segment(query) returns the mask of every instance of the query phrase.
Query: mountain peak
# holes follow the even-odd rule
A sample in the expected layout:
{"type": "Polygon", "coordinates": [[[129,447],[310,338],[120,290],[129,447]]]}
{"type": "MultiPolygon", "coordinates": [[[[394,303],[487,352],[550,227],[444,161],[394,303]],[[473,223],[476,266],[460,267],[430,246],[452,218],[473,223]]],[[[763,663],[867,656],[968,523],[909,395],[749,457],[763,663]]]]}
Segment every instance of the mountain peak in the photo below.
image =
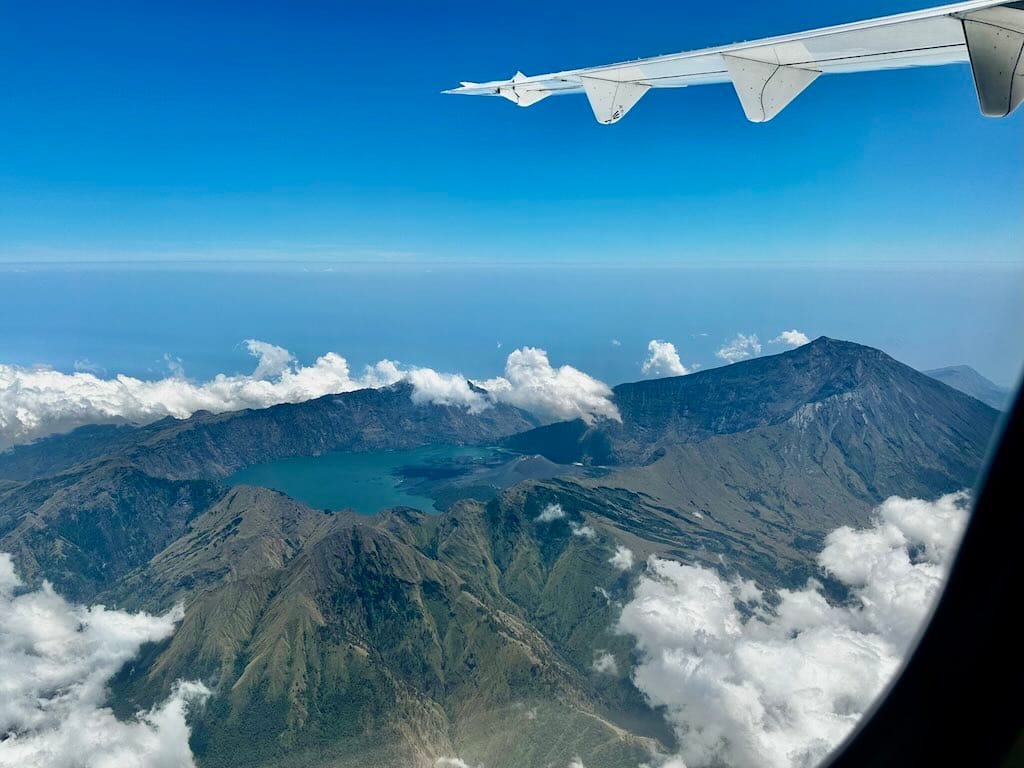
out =
{"type": "Polygon", "coordinates": [[[897,403],[911,412],[919,411],[926,402],[936,413],[948,414],[971,411],[971,423],[990,423],[995,416],[984,406],[969,400],[875,348],[823,336],[796,349],[682,376],[623,384],[614,388],[614,399],[623,419],[622,424],[574,425],[553,425],[510,439],[510,446],[521,451],[601,463],[633,463],[651,460],[665,445],[698,442],[714,436],[744,432],[786,422],[810,408],[846,399],[841,409],[859,411],[861,423],[873,420],[880,423],[896,417],[897,403]]]}

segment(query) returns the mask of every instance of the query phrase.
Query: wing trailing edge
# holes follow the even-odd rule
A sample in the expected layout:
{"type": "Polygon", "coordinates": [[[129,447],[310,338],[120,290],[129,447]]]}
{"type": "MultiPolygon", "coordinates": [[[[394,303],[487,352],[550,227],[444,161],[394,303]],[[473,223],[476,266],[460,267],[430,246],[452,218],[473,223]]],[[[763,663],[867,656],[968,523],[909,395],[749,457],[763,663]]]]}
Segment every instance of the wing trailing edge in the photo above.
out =
{"type": "Polygon", "coordinates": [[[524,108],[555,94],[585,93],[598,123],[611,125],[622,119],[650,89],[731,82],[748,120],[757,123],[770,121],[821,75],[961,63],[971,63],[982,113],[996,118],[1011,114],[1024,100],[1024,3],[1001,0],[971,0],[944,6],[772,38],[609,65],[565,71],[529,77],[519,73],[509,80],[480,83],[466,82],[444,93],[501,96],[524,108]]]}

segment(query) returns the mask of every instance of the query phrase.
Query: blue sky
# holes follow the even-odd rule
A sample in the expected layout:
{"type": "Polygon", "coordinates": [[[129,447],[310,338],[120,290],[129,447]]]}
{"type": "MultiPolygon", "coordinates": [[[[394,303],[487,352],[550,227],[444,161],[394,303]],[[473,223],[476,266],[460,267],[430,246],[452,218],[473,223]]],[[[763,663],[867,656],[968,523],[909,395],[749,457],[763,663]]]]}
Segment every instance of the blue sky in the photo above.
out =
{"type": "Polygon", "coordinates": [[[0,47],[0,259],[376,260],[767,261],[1020,260],[1024,206],[1022,114],[1001,122],[980,117],[967,66],[823,78],[770,125],[748,125],[728,85],[651,93],[618,126],[598,126],[583,97],[555,98],[523,111],[501,100],[442,96],[439,92],[463,79],[487,79],[619,60],[804,29],[922,7],[925,3],[869,1],[745,3],[734,7],[683,1],[645,3],[643,13],[623,13],[621,5],[516,2],[513,6],[476,3],[55,3],[5,3],[0,47]]]}

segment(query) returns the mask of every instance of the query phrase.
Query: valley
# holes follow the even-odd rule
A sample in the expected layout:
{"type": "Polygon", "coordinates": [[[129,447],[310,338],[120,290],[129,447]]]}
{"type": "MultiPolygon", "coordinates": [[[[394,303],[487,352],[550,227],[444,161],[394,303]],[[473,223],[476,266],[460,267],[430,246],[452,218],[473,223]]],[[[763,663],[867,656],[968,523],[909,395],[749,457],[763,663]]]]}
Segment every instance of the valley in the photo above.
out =
{"type": "Polygon", "coordinates": [[[192,748],[199,766],[430,766],[451,755],[494,768],[567,764],[578,757],[590,768],[636,764],[675,747],[676,735],[633,682],[635,655],[631,639],[614,629],[649,555],[716,569],[725,577],[756,580],[764,589],[798,588],[814,577],[839,601],[843,589],[823,575],[815,560],[826,534],[842,525],[867,526],[874,508],[890,495],[931,498],[972,486],[999,416],[994,409],[871,348],[823,337],[793,351],[685,376],[620,385],[613,394],[623,420],[542,424],[506,405],[471,414],[458,406],[414,405],[404,384],[267,409],[159,422],[146,427],[88,428],[0,454],[0,545],[31,584],[46,578],[72,599],[156,612],[184,604],[184,618],[172,638],[150,646],[112,681],[113,705],[124,717],[163,700],[177,679],[202,679],[214,695],[192,718],[192,748]]]}

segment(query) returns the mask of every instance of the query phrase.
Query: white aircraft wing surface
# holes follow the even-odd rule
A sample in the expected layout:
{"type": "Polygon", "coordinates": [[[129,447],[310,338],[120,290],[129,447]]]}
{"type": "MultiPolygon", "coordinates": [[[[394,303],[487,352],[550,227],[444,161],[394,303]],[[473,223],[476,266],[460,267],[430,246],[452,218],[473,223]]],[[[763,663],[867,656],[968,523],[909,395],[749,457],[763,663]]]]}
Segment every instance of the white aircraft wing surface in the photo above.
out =
{"type": "Polygon", "coordinates": [[[481,83],[467,82],[444,93],[501,96],[525,108],[553,94],[585,93],[599,123],[617,123],[650,88],[674,88],[717,83],[732,83],[747,118],[755,123],[769,121],[821,75],[923,66],[971,63],[983,114],[998,117],[1009,115],[1024,98],[1024,3],[1001,0],[973,0],[966,2],[794,34],[614,64],[531,76],[518,73],[508,80],[481,83]]]}

